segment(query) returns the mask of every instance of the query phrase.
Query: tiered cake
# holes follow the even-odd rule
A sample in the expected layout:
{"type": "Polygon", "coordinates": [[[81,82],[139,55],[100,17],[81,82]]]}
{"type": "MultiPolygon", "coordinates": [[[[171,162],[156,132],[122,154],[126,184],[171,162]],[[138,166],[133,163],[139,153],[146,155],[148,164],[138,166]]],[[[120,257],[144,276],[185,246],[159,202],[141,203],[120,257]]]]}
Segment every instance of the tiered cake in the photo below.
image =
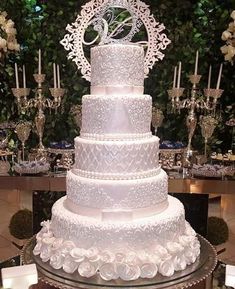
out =
{"type": "Polygon", "coordinates": [[[152,103],[151,96],[143,94],[144,74],[144,51],[141,46],[130,44],[112,44],[93,47],[91,51],[91,95],[83,96],[82,113],[82,123],[81,136],[75,139],[75,166],[67,175],[67,196],[62,198],[55,203],[52,210],[52,220],[43,223],[43,228],[37,235],[37,244],[34,250],[34,254],[39,254],[44,263],[48,261],[53,268],[58,269],[62,268],[66,273],[73,273],[77,271],[82,277],[89,277],[99,274],[105,281],[120,278],[124,280],[134,280],[140,278],[153,278],[158,272],[165,276],[172,276],[175,271],[184,270],[186,266],[193,263],[200,254],[200,245],[195,233],[185,219],[184,209],[182,204],[175,198],[168,196],[168,181],[166,173],[159,167],[159,139],[150,133],[152,103]]]}

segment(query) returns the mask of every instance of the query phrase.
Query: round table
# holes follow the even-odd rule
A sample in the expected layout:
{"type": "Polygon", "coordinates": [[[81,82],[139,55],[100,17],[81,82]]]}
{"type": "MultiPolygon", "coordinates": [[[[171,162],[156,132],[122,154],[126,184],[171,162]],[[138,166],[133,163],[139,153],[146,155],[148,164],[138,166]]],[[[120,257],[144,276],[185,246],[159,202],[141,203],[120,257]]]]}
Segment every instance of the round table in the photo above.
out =
{"type": "Polygon", "coordinates": [[[211,275],[217,263],[217,255],[213,246],[205,239],[199,235],[198,236],[201,246],[201,252],[200,256],[195,263],[189,266],[184,271],[176,272],[172,277],[165,277],[159,274],[153,279],[139,279],[135,281],[131,281],[127,282],[120,280],[109,281],[109,282],[102,280],[99,276],[87,279],[88,278],[83,278],[76,273],[72,274],[68,274],[61,270],[56,270],[50,267],[48,263],[43,263],[39,256],[34,256],[32,252],[36,242],[35,236],[27,242],[22,251],[21,258],[23,264],[35,263],[38,269],[39,283],[33,288],[39,289],[57,288],[64,289],[107,288],[130,288],[134,289],[141,288],[155,289],[162,288],[168,288],[175,289],[191,287],[201,282],[211,275]]]}

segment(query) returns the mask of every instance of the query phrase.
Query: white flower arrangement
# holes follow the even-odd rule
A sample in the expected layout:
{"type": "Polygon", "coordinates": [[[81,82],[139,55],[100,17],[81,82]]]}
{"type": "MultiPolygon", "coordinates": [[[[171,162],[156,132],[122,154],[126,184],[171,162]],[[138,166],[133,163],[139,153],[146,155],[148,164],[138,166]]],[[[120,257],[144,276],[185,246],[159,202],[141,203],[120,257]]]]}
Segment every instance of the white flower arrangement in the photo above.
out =
{"type": "Polygon", "coordinates": [[[12,52],[14,51],[18,51],[20,50],[20,46],[17,42],[16,36],[17,32],[15,28],[14,29],[14,24],[15,24],[11,19],[7,19],[7,14],[5,11],[1,12],[0,10],[0,60],[3,56],[3,55],[10,51],[12,52]]]}
{"type": "Polygon", "coordinates": [[[233,64],[235,60],[235,9],[230,15],[233,20],[233,21],[229,23],[227,30],[225,30],[222,34],[221,39],[226,42],[226,44],[220,48],[222,53],[224,54],[225,60],[230,62],[233,64]]]}

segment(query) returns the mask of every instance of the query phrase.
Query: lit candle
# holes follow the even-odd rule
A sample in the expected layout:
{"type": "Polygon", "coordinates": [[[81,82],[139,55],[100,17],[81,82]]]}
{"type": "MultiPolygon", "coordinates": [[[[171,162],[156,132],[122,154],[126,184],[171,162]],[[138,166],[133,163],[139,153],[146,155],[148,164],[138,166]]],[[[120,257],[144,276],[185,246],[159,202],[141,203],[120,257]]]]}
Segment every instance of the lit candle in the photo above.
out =
{"type": "Polygon", "coordinates": [[[222,65],[221,63],[218,77],[216,89],[219,89],[221,80],[222,73],[223,63],[222,65]]]}
{"type": "Polygon", "coordinates": [[[25,65],[23,65],[23,88],[26,88],[26,76],[25,69],[25,65]]]}
{"type": "Polygon", "coordinates": [[[181,74],[181,62],[179,62],[178,76],[177,87],[178,88],[180,88],[181,74]]]}
{"type": "Polygon", "coordinates": [[[56,70],[56,66],[54,62],[53,65],[53,74],[54,84],[54,88],[57,88],[57,81],[56,70]]]}
{"type": "Polygon", "coordinates": [[[173,88],[177,87],[176,86],[176,80],[177,70],[177,66],[175,66],[174,71],[174,75],[173,84],[173,88]]]}
{"type": "Polygon", "coordinates": [[[57,66],[57,78],[58,88],[60,88],[60,68],[58,64],[57,66]]]}
{"type": "Polygon", "coordinates": [[[199,54],[197,49],[196,55],[195,68],[194,75],[197,75],[198,71],[198,62],[199,54]]]}
{"type": "Polygon", "coordinates": [[[15,74],[16,84],[16,88],[19,88],[19,82],[18,69],[17,63],[15,63],[15,74]]]}
{"type": "Polygon", "coordinates": [[[41,49],[39,49],[38,54],[38,74],[41,74],[41,49]]]}
{"type": "Polygon", "coordinates": [[[212,67],[210,64],[209,70],[208,83],[208,89],[210,89],[211,85],[211,75],[212,67]]]}

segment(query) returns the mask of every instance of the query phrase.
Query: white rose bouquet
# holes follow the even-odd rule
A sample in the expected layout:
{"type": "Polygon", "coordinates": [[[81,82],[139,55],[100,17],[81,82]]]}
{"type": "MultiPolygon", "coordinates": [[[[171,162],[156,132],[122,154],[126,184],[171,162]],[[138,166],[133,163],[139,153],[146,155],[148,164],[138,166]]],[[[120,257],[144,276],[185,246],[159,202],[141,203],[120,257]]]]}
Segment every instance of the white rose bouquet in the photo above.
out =
{"type": "Polygon", "coordinates": [[[225,45],[221,47],[221,52],[224,54],[225,60],[230,62],[233,64],[235,60],[235,10],[231,13],[231,17],[233,20],[234,21],[230,22],[228,28],[222,34],[222,40],[226,42],[226,44],[225,45]]]}
{"type": "Polygon", "coordinates": [[[20,50],[20,46],[17,42],[16,35],[17,33],[15,28],[14,27],[14,23],[11,19],[7,19],[7,14],[5,11],[3,12],[0,11],[0,61],[2,57],[9,52],[18,51],[20,50]]]}

